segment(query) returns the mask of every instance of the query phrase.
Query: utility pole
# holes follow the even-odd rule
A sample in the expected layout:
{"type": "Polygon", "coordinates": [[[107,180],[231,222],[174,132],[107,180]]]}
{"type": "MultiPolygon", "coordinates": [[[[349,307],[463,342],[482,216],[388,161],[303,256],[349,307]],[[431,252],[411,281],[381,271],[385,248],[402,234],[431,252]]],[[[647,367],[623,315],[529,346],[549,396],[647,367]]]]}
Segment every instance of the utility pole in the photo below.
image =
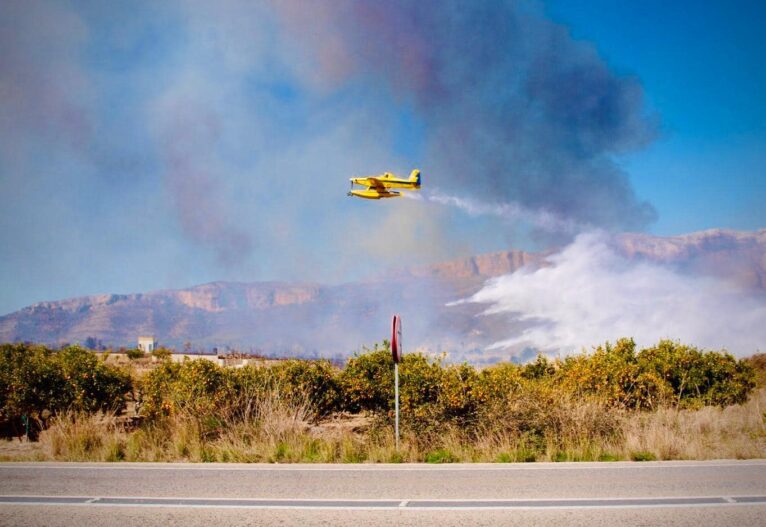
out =
{"type": "Polygon", "coordinates": [[[402,354],[402,340],[401,317],[395,314],[392,321],[392,332],[391,347],[394,364],[395,390],[395,434],[396,450],[399,451],[399,442],[400,438],[399,429],[399,378],[398,365],[401,360],[402,354]]]}

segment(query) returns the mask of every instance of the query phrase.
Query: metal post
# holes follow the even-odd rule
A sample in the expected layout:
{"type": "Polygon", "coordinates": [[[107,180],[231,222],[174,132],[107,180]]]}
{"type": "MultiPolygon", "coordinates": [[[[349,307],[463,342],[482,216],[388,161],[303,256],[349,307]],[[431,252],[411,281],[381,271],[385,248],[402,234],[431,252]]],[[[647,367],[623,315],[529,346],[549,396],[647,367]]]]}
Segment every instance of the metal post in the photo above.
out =
{"type": "Polygon", "coordinates": [[[395,363],[395,426],[396,446],[396,450],[399,451],[399,382],[398,365],[399,364],[395,363]]]}

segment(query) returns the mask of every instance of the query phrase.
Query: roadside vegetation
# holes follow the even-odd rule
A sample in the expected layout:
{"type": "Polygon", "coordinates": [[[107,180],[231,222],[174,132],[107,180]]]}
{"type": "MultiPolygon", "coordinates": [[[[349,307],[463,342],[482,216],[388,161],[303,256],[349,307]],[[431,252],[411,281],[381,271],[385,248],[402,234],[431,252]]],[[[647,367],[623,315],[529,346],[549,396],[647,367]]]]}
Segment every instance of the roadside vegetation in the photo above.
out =
{"type": "Polygon", "coordinates": [[[498,462],[744,458],[766,457],[766,354],[739,361],[725,352],[704,351],[669,340],[638,351],[633,341],[626,339],[558,360],[541,356],[529,364],[502,363],[480,369],[466,364],[454,365],[416,353],[406,355],[400,365],[402,441],[397,451],[393,435],[393,364],[387,344],[355,355],[341,369],[326,361],[285,360],[268,366],[221,367],[206,360],[171,361],[167,353],[155,358],[154,368],[138,371],[131,362],[116,367],[90,351],[74,346],[55,352],[39,345],[0,345],[0,423],[5,436],[21,436],[29,422],[33,442],[25,449],[0,449],[0,458],[111,461],[351,462],[498,462]]]}

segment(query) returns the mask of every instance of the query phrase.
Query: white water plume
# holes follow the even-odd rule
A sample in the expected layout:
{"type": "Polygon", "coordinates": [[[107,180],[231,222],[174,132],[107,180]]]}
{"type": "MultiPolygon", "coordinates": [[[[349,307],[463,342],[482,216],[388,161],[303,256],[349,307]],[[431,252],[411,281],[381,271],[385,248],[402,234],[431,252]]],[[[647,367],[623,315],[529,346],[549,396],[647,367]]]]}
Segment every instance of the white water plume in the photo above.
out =
{"type": "Polygon", "coordinates": [[[623,337],[633,337],[639,345],[650,345],[667,338],[708,349],[726,349],[739,356],[746,356],[763,349],[766,344],[766,300],[762,294],[749,294],[738,286],[724,279],[683,273],[669,266],[647,261],[629,260],[616,249],[607,234],[590,232],[578,236],[573,243],[548,259],[550,266],[534,270],[525,269],[488,281],[482,289],[464,302],[488,304],[485,315],[504,314],[525,323],[525,328],[492,345],[487,349],[508,349],[516,353],[530,347],[541,351],[567,353],[623,337]]]}
{"type": "Polygon", "coordinates": [[[510,222],[525,222],[545,232],[571,234],[582,231],[586,226],[548,210],[542,209],[532,209],[517,202],[499,203],[488,203],[470,198],[460,197],[444,194],[436,190],[432,192],[416,193],[402,193],[407,198],[440,204],[445,206],[457,208],[471,216],[491,216],[510,222]]]}

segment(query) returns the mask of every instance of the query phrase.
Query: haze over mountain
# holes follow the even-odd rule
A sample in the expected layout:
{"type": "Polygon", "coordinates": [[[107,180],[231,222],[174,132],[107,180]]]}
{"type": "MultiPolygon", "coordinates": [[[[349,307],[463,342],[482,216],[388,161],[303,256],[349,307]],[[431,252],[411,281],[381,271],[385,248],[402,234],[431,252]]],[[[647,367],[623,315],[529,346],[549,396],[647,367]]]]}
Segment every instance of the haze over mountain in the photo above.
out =
{"type": "MultiPolygon", "coordinates": [[[[284,356],[343,356],[387,338],[391,313],[402,313],[407,347],[447,353],[451,359],[484,362],[515,355],[524,358],[534,349],[566,352],[570,347],[595,345],[599,342],[561,339],[561,348],[547,342],[560,333],[551,323],[567,326],[567,316],[551,321],[543,320],[556,306],[531,316],[534,309],[526,304],[507,309],[497,308],[498,302],[513,302],[523,298],[528,284],[535,285],[530,297],[541,302],[548,294],[557,307],[586,294],[570,275],[557,283],[556,273],[568,265],[577,242],[560,252],[532,253],[511,250],[425,266],[396,270],[362,281],[338,285],[273,282],[246,283],[216,282],[183,289],[129,294],[109,294],[38,303],[0,318],[0,341],[83,342],[90,336],[112,346],[134,346],[138,335],[154,335],[162,344],[180,348],[188,341],[194,349],[227,348],[284,356]],[[508,279],[514,280],[512,291],[500,290],[500,297],[481,298],[481,292],[500,287],[508,279]],[[531,327],[547,336],[545,340],[526,339],[531,327]],[[542,280],[554,289],[548,292],[533,280],[542,280]],[[488,304],[493,305],[491,315],[479,316],[488,304]],[[478,293],[472,301],[455,303],[478,293]],[[547,268],[552,276],[542,275],[541,268],[547,268]],[[502,345],[511,338],[513,345],[502,345]]],[[[712,230],[674,237],[657,237],[644,234],[625,234],[609,238],[608,244],[620,255],[608,261],[612,268],[617,260],[620,272],[646,274],[684,301],[688,289],[672,289],[694,279],[692,289],[705,287],[706,300],[715,303],[718,297],[709,290],[710,284],[734,298],[752,314],[766,304],[766,229],[754,232],[712,230]]],[[[645,301],[654,303],[652,284],[639,284],[630,293],[633,306],[645,290],[645,301]]],[[[727,325],[727,316],[748,317],[730,306],[714,307],[727,325]]],[[[620,294],[604,284],[598,304],[609,302],[620,294]]],[[[748,339],[732,352],[746,355],[756,350],[748,339]]],[[[603,245],[584,244],[591,253],[604,253],[603,245]]],[[[747,330],[754,342],[761,338],[758,330],[747,330]]],[[[690,335],[663,335],[672,338],[696,338],[693,329],[690,335]]],[[[599,338],[602,327],[595,332],[583,330],[583,334],[599,338]]],[[[578,304],[576,311],[585,313],[590,306],[578,304]]],[[[574,275],[588,274],[588,269],[577,268],[574,275]]],[[[688,330],[679,320],[679,334],[688,330]]],[[[612,314],[632,320],[625,312],[612,314]]],[[[598,268],[599,277],[610,273],[598,268]]],[[[691,342],[703,346],[708,342],[691,342]]]]}

